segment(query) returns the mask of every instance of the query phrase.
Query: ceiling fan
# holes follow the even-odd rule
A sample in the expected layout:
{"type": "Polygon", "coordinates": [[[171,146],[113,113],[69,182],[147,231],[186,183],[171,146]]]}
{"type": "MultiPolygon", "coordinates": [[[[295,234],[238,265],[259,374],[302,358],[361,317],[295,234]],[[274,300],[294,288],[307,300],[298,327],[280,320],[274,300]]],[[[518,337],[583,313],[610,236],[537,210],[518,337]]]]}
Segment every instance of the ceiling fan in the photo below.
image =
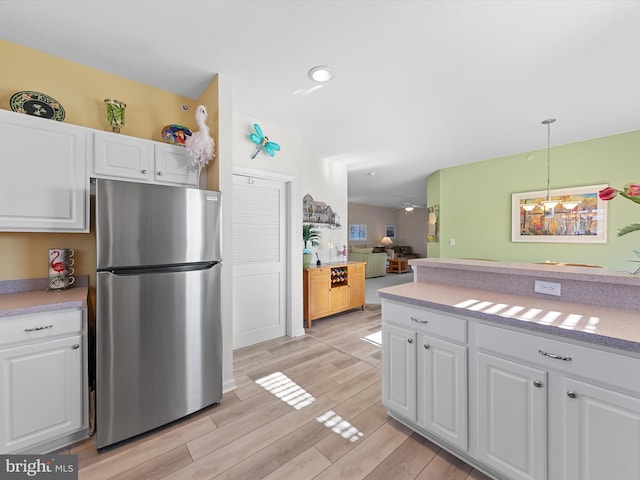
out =
{"type": "Polygon", "coordinates": [[[414,212],[413,211],[415,207],[416,208],[420,207],[419,205],[415,205],[411,203],[405,203],[403,207],[405,211],[405,214],[414,212]]]}

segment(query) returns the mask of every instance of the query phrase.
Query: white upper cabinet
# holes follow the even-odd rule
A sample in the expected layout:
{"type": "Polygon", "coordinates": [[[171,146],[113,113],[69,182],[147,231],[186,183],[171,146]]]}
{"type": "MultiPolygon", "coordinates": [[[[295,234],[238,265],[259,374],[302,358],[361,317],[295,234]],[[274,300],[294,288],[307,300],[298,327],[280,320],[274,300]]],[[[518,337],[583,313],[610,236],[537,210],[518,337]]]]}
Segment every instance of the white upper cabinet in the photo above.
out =
{"type": "Polygon", "coordinates": [[[151,180],[153,176],[152,168],[154,151],[152,142],[143,139],[121,135],[113,133],[96,131],[94,135],[94,173],[99,176],[104,175],[112,177],[118,177],[142,182],[151,180]]]}
{"type": "Polygon", "coordinates": [[[89,232],[89,177],[93,176],[140,182],[197,187],[198,173],[190,167],[184,147],[77,126],[0,109],[0,232],[89,232]]]}
{"type": "Polygon", "coordinates": [[[87,129],[55,121],[12,112],[0,109],[0,189],[2,201],[0,201],[0,231],[44,232],[89,232],[88,186],[86,170],[86,143],[87,129]]]}
{"type": "Polygon", "coordinates": [[[145,182],[186,186],[197,186],[197,172],[189,167],[185,148],[180,146],[167,144],[108,132],[94,131],[94,155],[93,172],[96,177],[106,177],[139,182],[145,182]]]}
{"type": "Polygon", "coordinates": [[[198,181],[197,171],[189,166],[189,162],[186,153],[185,147],[161,143],[155,143],[155,181],[161,183],[167,183],[181,185],[196,186],[198,181]]]}

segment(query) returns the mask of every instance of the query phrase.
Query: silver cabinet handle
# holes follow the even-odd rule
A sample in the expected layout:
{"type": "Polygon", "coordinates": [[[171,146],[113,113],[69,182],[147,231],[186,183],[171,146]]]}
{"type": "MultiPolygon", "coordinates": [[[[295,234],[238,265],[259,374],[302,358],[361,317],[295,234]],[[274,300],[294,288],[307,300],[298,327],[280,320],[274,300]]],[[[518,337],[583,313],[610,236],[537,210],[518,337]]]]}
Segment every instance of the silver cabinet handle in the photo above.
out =
{"type": "Polygon", "coordinates": [[[424,344],[424,349],[430,349],[430,345],[428,344],[424,344]]]}
{"type": "Polygon", "coordinates": [[[25,328],[24,330],[25,332],[29,332],[38,331],[46,329],[53,328],[53,325],[47,325],[45,326],[40,326],[32,328],[25,328]]]}
{"type": "Polygon", "coordinates": [[[146,169],[142,169],[141,172],[142,174],[146,174],[147,172],[147,170],[146,169]]]}
{"type": "Polygon", "coordinates": [[[158,176],[162,176],[163,174],[164,173],[160,171],[158,172],[157,173],[158,176]]]}
{"type": "Polygon", "coordinates": [[[72,349],[77,349],[81,346],[78,344],[74,344],[73,346],[72,344],[72,349]]]}
{"type": "Polygon", "coordinates": [[[575,399],[577,396],[576,392],[572,390],[568,390],[570,391],[567,391],[567,396],[570,398],[575,399]]]}
{"type": "Polygon", "coordinates": [[[408,339],[408,343],[411,343],[409,344],[413,343],[413,339],[408,339]]]}
{"type": "Polygon", "coordinates": [[[414,322],[423,324],[427,324],[428,322],[428,320],[421,320],[416,318],[412,316],[409,318],[414,322]]]}
{"type": "Polygon", "coordinates": [[[546,356],[550,358],[556,359],[564,361],[571,361],[573,357],[568,356],[564,356],[552,353],[546,352],[540,349],[539,348],[539,353],[544,356],[546,356]]]}
{"type": "Polygon", "coordinates": [[[541,381],[537,380],[536,379],[533,383],[534,386],[538,388],[540,388],[544,385],[543,384],[541,381]]]}

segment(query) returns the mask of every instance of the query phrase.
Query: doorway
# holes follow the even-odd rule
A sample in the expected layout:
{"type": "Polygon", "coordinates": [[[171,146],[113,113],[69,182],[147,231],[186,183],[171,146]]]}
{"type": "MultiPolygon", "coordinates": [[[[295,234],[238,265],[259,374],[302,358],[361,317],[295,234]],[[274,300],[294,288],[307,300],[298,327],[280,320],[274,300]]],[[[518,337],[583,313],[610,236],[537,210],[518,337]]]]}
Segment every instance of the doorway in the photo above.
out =
{"type": "Polygon", "coordinates": [[[233,348],[237,349],[286,335],[287,299],[287,247],[286,227],[287,223],[287,187],[286,182],[242,174],[233,174],[232,248],[233,257],[233,348]]]}

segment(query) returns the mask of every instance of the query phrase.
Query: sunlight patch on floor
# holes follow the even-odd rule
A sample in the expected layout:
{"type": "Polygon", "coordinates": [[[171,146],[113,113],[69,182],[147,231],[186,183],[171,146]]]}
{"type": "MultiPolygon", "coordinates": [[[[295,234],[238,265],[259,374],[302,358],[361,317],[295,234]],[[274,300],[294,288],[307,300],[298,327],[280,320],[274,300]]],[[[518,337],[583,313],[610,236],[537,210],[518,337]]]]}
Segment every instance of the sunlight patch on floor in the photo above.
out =
{"type": "Polygon", "coordinates": [[[301,409],[315,401],[315,398],[281,372],[275,372],[267,376],[260,378],[254,382],[259,385],[289,405],[296,409],[301,409]]]}
{"type": "Polygon", "coordinates": [[[360,339],[363,340],[379,347],[381,347],[382,343],[382,332],[380,329],[379,331],[364,337],[360,339]]]}
{"type": "Polygon", "coordinates": [[[315,419],[317,421],[349,441],[352,443],[355,442],[364,436],[363,432],[360,431],[354,426],[335,413],[336,412],[330,410],[315,419]]]}

